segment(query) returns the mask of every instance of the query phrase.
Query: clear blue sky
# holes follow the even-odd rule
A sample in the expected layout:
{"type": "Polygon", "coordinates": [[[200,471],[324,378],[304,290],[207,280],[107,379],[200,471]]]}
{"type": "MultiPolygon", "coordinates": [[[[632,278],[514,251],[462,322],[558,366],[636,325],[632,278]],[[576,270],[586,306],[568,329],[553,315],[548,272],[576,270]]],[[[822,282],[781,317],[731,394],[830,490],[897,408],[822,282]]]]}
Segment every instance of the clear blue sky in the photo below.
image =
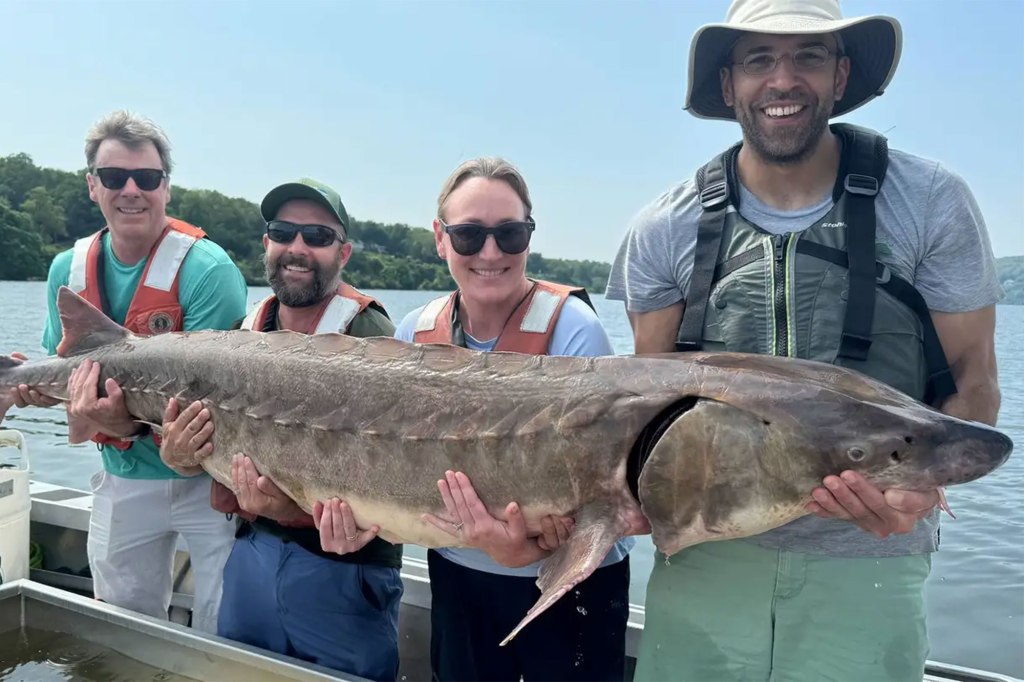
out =
{"type": "MultiPolygon", "coordinates": [[[[538,227],[533,248],[548,256],[611,261],[627,221],[640,207],[739,137],[736,124],[698,120],[682,110],[689,42],[699,24],[723,20],[728,3],[721,0],[437,0],[362,2],[283,0],[29,2],[1,0],[0,154],[27,152],[41,165],[73,170],[83,167],[82,140],[91,122],[114,108],[128,107],[152,117],[167,129],[174,147],[175,185],[213,189],[257,201],[273,184],[306,174],[333,183],[356,218],[427,226],[433,216],[435,197],[446,175],[463,159],[480,154],[501,154],[521,167],[533,192],[538,227]]],[[[905,44],[901,64],[887,93],[845,119],[889,132],[890,145],[940,160],[969,180],[983,209],[997,256],[1024,254],[1024,7],[1020,0],[849,0],[842,5],[847,16],[889,11],[903,23],[905,44]]]]}

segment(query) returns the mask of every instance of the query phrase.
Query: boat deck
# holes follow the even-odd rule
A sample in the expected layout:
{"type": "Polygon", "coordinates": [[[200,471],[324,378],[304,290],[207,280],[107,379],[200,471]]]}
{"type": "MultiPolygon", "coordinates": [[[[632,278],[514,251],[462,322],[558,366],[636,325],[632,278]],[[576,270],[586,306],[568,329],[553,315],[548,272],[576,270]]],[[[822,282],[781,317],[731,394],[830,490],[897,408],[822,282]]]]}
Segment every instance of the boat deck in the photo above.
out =
{"type": "MultiPolygon", "coordinates": [[[[91,493],[32,480],[29,488],[32,499],[30,539],[43,547],[44,567],[30,570],[31,583],[26,581],[19,589],[30,609],[44,609],[43,604],[69,609],[82,617],[82,595],[91,595],[91,579],[82,574],[87,567],[86,543],[91,507],[91,493]],[[58,604],[63,597],[69,601],[58,604]]],[[[429,624],[430,592],[426,561],[406,555],[403,559],[402,577],[405,585],[400,620],[401,665],[399,680],[430,680],[429,661],[429,624]]],[[[191,601],[192,586],[186,546],[179,541],[175,570],[175,587],[172,597],[171,622],[165,623],[135,615],[136,619],[144,619],[147,635],[170,642],[175,646],[210,646],[222,653],[233,647],[250,654],[261,651],[230,641],[196,634],[182,624],[187,622],[191,601]]],[[[929,661],[923,682],[1024,682],[1011,676],[929,661]]],[[[632,670],[644,623],[644,607],[631,603],[627,635],[628,668],[625,682],[632,681],[632,670]]],[[[284,670],[289,674],[300,668],[325,677],[296,678],[284,676],[276,679],[349,679],[289,658],[261,652],[268,661],[295,666],[284,670]]],[[[132,614],[122,609],[115,609],[117,622],[133,625],[133,621],[126,621],[132,614]]],[[[102,604],[107,618],[114,608],[102,604]]],[[[205,676],[198,679],[229,679],[215,676],[205,676]]],[[[0,632],[4,625],[0,609],[0,632]]],[[[261,679],[247,676],[247,680],[261,679]]],[[[86,603],[97,603],[85,598],[86,603]]]]}

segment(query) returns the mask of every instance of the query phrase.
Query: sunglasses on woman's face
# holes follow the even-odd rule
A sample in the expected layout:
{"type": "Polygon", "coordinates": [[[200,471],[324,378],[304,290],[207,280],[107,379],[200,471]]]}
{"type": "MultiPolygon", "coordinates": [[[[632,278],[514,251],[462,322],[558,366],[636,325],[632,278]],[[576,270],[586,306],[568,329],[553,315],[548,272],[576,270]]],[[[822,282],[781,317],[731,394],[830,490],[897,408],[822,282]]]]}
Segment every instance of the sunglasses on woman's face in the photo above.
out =
{"type": "Polygon", "coordinates": [[[439,219],[441,225],[449,236],[452,247],[459,255],[470,256],[479,252],[483,247],[489,234],[493,236],[499,249],[507,254],[513,255],[521,253],[528,248],[535,225],[534,220],[505,222],[493,227],[487,227],[473,223],[447,225],[443,220],[439,219]]]}
{"type": "Polygon", "coordinates": [[[268,222],[266,234],[271,241],[282,244],[289,244],[295,239],[297,234],[301,233],[305,244],[310,247],[327,247],[337,240],[342,243],[346,240],[333,227],[315,224],[297,224],[281,220],[276,220],[268,222]]]}
{"type": "Polygon", "coordinates": [[[128,169],[112,167],[96,168],[94,172],[99,179],[102,185],[109,190],[122,190],[130,177],[138,188],[143,191],[152,191],[157,189],[167,174],[162,169],[128,169]]]}

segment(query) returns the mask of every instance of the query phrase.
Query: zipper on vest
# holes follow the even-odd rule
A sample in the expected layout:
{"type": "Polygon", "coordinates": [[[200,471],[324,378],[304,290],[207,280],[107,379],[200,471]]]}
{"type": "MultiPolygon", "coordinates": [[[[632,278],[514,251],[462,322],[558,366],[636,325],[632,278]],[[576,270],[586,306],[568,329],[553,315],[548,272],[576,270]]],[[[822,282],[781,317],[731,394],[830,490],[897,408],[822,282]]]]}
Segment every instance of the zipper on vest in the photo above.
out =
{"type": "Polygon", "coordinates": [[[786,252],[792,235],[772,235],[769,247],[772,259],[772,283],[773,338],[772,355],[789,356],[790,335],[788,322],[787,289],[787,261],[786,252]]]}

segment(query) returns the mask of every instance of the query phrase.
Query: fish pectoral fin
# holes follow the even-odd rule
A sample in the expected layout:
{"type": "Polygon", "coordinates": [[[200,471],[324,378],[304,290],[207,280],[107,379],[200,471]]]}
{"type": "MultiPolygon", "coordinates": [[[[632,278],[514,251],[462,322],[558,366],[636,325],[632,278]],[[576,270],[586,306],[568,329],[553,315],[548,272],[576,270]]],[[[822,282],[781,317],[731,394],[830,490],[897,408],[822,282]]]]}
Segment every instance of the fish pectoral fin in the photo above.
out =
{"type": "Polygon", "coordinates": [[[523,619],[499,646],[504,646],[514,638],[523,628],[596,570],[615,543],[629,528],[612,505],[605,503],[581,507],[576,516],[576,525],[568,540],[542,563],[537,583],[542,595],[523,619]]]}

